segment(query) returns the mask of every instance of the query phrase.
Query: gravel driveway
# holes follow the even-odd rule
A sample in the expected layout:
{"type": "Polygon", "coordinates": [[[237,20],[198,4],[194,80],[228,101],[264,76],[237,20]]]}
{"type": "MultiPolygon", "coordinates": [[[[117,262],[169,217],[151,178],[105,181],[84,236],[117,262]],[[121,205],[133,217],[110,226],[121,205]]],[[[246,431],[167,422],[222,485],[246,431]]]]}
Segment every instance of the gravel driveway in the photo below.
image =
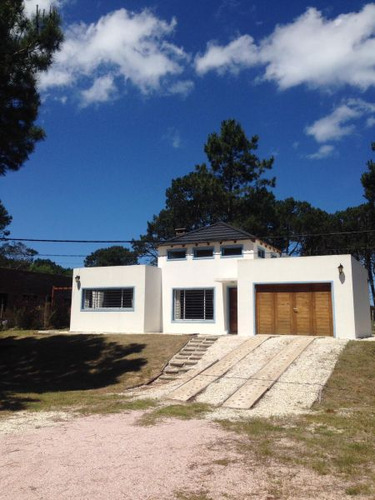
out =
{"type": "Polygon", "coordinates": [[[0,422],[0,498],[10,500],[54,500],[97,500],[101,499],[164,500],[174,499],[187,500],[254,499],[299,498],[340,499],[345,498],[334,477],[318,476],[313,472],[294,466],[289,468],[271,462],[259,463],[250,455],[243,456],[236,452],[235,441],[239,437],[221,429],[216,423],[200,420],[171,420],[149,427],[142,427],[136,424],[142,412],[133,412],[104,416],[77,417],[53,423],[53,413],[44,418],[40,413],[31,418],[16,417],[10,426],[4,421],[0,422]],[[284,494],[274,496],[275,488],[284,494]]]}

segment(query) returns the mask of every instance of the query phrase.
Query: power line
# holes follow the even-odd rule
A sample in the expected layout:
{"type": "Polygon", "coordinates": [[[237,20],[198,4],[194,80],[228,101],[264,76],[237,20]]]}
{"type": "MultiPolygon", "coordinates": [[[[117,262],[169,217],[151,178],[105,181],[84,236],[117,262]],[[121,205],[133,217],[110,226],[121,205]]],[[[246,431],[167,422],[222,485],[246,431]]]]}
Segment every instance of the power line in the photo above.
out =
{"type": "MultiPolygon", "coordinates": [[[[13,238],[1,237],[0,241],[10,241],[50,243],[70,243],[93,244],[103,244],[101,243],[109,244],[152,243],[156,244],[165,243],[165,241],[141,240],[84,240],[62,239],[47,239],[25,238],[13,238]]],[[[293,234],[275,235],[267,235],[256,238],[259,239],[278,239],[287,238],[293,241],[297,238],[310,237],[332,236],[362,234],[368,234],[375,233],[375,229],[367,229],[369,230],[345,231],[330,232],[318,233],[293,234]]]]}
{"type": "Polygon", "coordinates": [[[45,239],[25,238],[1,238],[0,241],[19,241],[32,242],[55,243],[131,243],[136,240],[74,240],[52,239],[45,239]]]}
{"type": "Polygon", "coordinates": [[[292,239],[292,241],[296,238],[306,237],[325,236],[347,235],[356,234],[362,234],[375,233],[375,229],[369,230],[347,231],[334,232],[320,233],[295,234],[289,234],[273,236],[268,236],[270,235],[260,237],[257,239],[278,239],[287,238],[292,239]]]}
{"type": "Polygon", "coordinates": [[[35,256],[38,257],[65,257],[82,258],[88,256],[86,255],[80,255],[62,254],[39,254],[39,253],[35,256]]]}

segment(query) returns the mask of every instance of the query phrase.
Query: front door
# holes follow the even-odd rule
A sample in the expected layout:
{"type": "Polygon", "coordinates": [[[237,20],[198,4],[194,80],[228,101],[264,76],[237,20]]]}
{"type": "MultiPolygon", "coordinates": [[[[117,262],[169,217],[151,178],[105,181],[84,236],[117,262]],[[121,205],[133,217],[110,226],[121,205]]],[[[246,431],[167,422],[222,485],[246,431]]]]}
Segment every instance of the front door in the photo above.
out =
{"type": "Polygon", "coordinates": [[[229,288],[229,333],[233,334],[237,334],[238,332],[237,308],[237,288],[229,288]]]}

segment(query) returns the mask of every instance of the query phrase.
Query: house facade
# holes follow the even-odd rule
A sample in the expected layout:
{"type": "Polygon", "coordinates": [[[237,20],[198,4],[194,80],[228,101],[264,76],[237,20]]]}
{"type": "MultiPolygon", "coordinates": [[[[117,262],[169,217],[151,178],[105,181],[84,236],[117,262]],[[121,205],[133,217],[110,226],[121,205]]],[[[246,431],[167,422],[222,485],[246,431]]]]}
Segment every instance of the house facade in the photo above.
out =
{"type": "Polygon", "coordinates": [[[245,336],[260,334],[289,334],[333,336],[339,338],[356,338],[368,336],[371,332],[370,313],[366,270],[349,255],[282,258],[279,250],[248,233],[220,222],[211,226],[177,236],[159,246],[158,267],[141,265],[98,268],[83,268],[74,270],[71,322],[71,331],[131,333],[159,332],[170,333],[234,334],[245,336]]]}

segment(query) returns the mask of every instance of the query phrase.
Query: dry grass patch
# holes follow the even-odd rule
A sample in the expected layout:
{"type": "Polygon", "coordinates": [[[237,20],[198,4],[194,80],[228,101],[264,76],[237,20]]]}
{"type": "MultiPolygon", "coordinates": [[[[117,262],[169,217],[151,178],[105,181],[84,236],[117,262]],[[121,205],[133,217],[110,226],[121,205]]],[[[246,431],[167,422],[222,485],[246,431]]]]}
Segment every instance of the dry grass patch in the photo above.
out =
{"type": "Polygon", "coordinates": [[[236,422],[222,421],[220,425],[241,435],[241,440],[237,445],[239,450],[245,457],[251,455],[264,465],[275,461],[287,465],[309,468],[321,475],[340,476],[344,495],[364,495],[375,496],[375,343],[359,342],[350,342],[341,355],[333,373],[323,393],[322,401],[314,405],[312,412],[304,416],[270,420],[254,419],[236,422]]]}
{"type": "Polygon", "coordinates": [[[86,413],[120,411],[134,405],[140,405],[146,403],[131,403],[119,393],[129,388],[147,383],[160,373],[166,362],[192,337],[156,334],[134,335],[72,335],[67,333],[55,334],[38,334],[34,332],[7,331],[0,333],[0,414],[8,414],[14,411],[27,409],[35,411],[74,408],[86,413]]]}
{"type": "Polygon", "coordinates": [[[159,407],[151,412],[145,414],[138,420],[138,424],[146,426],[154,425],[163,420],[170,418],[175,418],[185,420],[198,418],[202,418],[206,413],[212,410],[211,406],[201,403],[189,403],[187,404],[176,404],[159,407]]]}

